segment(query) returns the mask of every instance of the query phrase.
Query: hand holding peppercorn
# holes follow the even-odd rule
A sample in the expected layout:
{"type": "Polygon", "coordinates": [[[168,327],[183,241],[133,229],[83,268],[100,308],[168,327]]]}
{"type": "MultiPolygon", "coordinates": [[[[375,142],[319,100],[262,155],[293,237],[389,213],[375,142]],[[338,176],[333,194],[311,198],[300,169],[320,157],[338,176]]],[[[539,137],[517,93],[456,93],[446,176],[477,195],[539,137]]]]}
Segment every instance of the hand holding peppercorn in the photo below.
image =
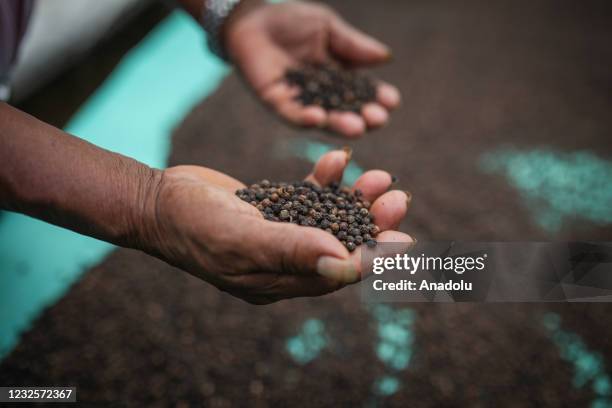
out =
{"type": "Polygon", "coordinates": [[[387,62],[391,56],[388,47],[351,26],[327,6],[308,2],[293,1],[279,4],[263,4],[231,17],[224,28],[224,43],[232,60],[263,101],[272,106],[282,117],[295,124],[308,127],[325,127],[348,137],[358,137],[368,129],[382,126],[388,121],[389,111],[397,107],[400,101],[400,94],[394,86],[379,81],[374,93],[374,100],[359,107],[359,113],[335,109],[328,112],[320,106],[303,106],[301,102],[295,100],[301,90],[285,81],[285,74],[290,69],[300,68],[310,64],[339,63],[353,67],[366,66],[387,62]]]}
{"type": "MultiPolygon", "coordinates": [[[[161,184],[155,193],[155,225],[145,230],[146,242],[154,242],[146,250],[170,263],[181,268],[231,294],[252,303],[263,304],[297,296],[317,296],[334,291],[360,279],[360,247],[350,253],[337,238],[325,231],[307,226],[276,222],[266,220],[257,208],[237,197],[235,192],[246,185],[226,175],[207,168],[192,166],[178,166],[164,171],[161,184]]],[[[409,235],[392,230],[398,227],[408,208],[409,198],[402,190],[387,191],[392,183],[392,177],[384,171],[374,170],[361,175],[354,187],[363,192],[363,199],[371,202],[370,211],[381,231],[376,238],[380,242],[413,242],[409,235]]],[[[348,152],[333,150],[322,157],[306,180],[318,186],[325,186],[339,181],[348,162],[348,152]]]]}

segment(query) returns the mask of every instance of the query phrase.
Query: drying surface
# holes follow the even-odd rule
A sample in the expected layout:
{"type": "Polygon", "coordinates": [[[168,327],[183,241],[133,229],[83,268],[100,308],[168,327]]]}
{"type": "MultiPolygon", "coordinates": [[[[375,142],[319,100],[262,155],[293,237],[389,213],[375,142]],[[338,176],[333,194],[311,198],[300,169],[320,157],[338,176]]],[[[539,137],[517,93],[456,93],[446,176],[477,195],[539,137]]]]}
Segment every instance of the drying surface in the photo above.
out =
{"type": "MultiPolygon", "coordinates": [[[[344,406],[350,404],[433,407],[438,406],[583,406],[593,403],[610,406],[609,373],[612,357],[607,304],[517,305],[396,305],[392,308],[366,309],[361,303],[355,287],[322,298],[292,300],[265,307],[249,306],[156,260],[131,250],[117,250],[85,276],[60,302],[46,312],[11,355],[0,366],[0,384],[39,384],[78,385],[80,400],[146,402],[148,406],[249,405],[344,406]]],[[[612,226],[604,219],[564,213],[552,229],[537,221],[547,206],[534,208],[511,173],[502,171],[515,157],[528,157],[533,150],[562,161],[574,152],[585,152],[607,168],[612,157],[611,76],[609,5],[605,2],[466,2],[388,1],[373,10],[371,2],[358,1],[333,3],[352,21],[391,44],[395,62],[375,72],[401,88],[405,102],[388,127],[351,144],[357,168],[386,168],[399,178],[399,185],[413,193],[413,206],[401,229],[422,240],[441,239],[486,240],[612,240],[612,226]],[[497,161],[495,166],[483,168],[483,162],[497,161]]],[[[346,142],[287,127],[259,104],[234,75],[219,90],[191,112],[174,132],[171,164],[196,163],[222,170],[248,183],[264,178],[275,179],[276,169],[283,168],[282,179],[298,179],[310,169],[309,154],[295,152],[295,144],[318,151],[346,142]],[[312,145],[305,138],[326,143],[312,145]]],[[[569,177],[551,172],[551,177],[569,177]]]]}

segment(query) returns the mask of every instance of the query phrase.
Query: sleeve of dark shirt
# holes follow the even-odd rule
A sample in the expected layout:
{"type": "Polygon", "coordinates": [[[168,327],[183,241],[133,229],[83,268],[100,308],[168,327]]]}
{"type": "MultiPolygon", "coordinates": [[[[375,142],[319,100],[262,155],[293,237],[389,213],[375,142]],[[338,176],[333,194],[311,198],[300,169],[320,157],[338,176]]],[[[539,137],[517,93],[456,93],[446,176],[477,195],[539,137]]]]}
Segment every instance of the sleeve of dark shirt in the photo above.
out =
{"type": "Polygon", "coordinates": [[[27,28],[33,5],[34,0],[0,0],[0,86],[8,82],[8,78],[11,68],[16,61],[20,45],[27,28]]]}

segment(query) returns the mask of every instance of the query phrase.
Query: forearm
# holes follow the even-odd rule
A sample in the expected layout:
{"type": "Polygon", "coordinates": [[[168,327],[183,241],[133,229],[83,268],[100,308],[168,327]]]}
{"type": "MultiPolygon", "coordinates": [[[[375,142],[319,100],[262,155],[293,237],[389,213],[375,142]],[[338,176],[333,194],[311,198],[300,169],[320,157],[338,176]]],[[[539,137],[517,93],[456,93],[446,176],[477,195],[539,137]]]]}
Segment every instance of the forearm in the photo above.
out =
{"type": "Polygon", "coordinates": [[[5,104],[0,102],[0,208],[23,213],[72,230],[123,246],[137,247],[150,216],[154,216],[154,191],[161,178],[161,172],[129,158],[105,150],[63,132],[5,104]]]}

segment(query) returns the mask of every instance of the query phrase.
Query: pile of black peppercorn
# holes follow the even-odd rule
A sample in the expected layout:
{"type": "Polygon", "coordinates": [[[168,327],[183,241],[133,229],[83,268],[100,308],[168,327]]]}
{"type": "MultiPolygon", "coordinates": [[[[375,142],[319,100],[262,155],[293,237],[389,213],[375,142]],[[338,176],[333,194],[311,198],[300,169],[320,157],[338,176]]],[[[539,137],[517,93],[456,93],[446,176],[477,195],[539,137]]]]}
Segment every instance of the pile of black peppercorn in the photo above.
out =
{"type": "Polygon", "coordinates": [[[351,111],[359,113],[364,104],[376,100],[376,88],[373,82],[367,77],[358,74],[352,71],[348,71],[332,65],[310,65],[297,69],[288,69],[285,75],[285,79],[289,84],[298,86],[301,91],[295,98],[304,105],[318,105],[327,110],[351,111]]]}
{"type": "Polygon", "coordinates": [[[341,187],[337,182],[325,187],[320,187],[308,181],[289,183],[264,180],[247,188],[236,191],[238,197],[256,207],[263,215],[266,220],[293,223],[299,225],[320,228],[336,236],[351,253],[358,246],[365,242],[369,247],[373,247],[377,244],[375,238],[380,229],[374,223],[374,217],[369,211],[370,203],[363,198],[360,190],[352,191],[346,187],[341,187]]]}

